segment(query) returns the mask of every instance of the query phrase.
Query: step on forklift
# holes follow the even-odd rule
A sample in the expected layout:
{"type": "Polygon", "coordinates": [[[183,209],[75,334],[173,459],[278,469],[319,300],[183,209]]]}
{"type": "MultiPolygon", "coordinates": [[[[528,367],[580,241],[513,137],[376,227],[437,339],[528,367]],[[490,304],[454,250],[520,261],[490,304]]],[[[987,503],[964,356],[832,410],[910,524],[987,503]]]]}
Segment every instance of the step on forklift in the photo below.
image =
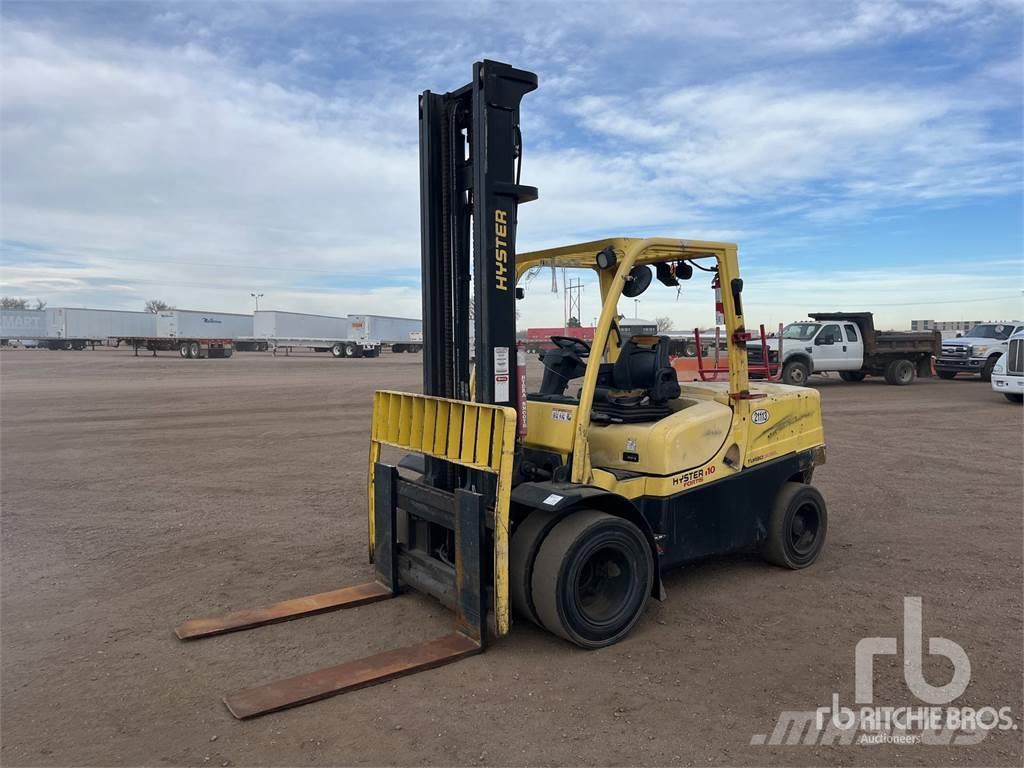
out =
{"type": "Polygon", "coordinates": [[[517,206],[536,199],[537,189],[519,183],[524,150],[519,121],[521,99],[537,87],[536,74],[487,60],[474,64],[471,82],[453,92],[420,96],[420,146],[423,332],[423,395],[382,390],[374,394],[368,472],[369,556],[376,572],[371,582],[221,616],[187,621],[176,628],[178,638],[189,640],[393,598],[410,589],[430,595],[454,610],[454,631],[440,638],[229,694],[224,703],[237,718],[257,716],[450,663],[477,653],[510,630],[513,613],[585,649],[620,642],[641,618],[648,599],[665,599],[661,575],[668,568],[737,550],[757,550],[771,563],[797,570],[816,561],[828,531],[825,500],[811,484],[813,470],[826,459],[819,396],[815,390],[748,380],[745,326],[736,245],[669,238],[614,238],[517,255],[517,206]],[[624,335],[619,327],[618,299],[637,297],[656,281],[675,288],[701,274],[711,278],[728,343],[729,381],[680,384],[669,362],[667,337],[624,335]],[[537,391],[527,391],[524,362],[517,354],[515,301],[524,294],[516,285],[526,272],[541,265],[588,271],[598,281],[603,305],[592,343],[555,335],[537,391]],[[383,448],[405,456],[392,465],[382,461],[383,448]]]}

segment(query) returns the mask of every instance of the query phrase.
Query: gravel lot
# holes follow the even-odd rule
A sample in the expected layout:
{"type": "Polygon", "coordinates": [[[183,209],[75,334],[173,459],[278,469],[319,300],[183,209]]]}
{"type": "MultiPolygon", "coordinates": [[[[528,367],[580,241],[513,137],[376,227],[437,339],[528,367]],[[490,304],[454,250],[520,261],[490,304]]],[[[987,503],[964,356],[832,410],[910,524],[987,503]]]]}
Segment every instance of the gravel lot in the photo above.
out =
{"type": "MultiPolygon", "coordinates": [[[[667,602],[654,604],[625,643],[586,653],[524,624],[482,656],[374,688],[246,722],[234,721],[219,700],[228,691],[435,636],[450,629],[449,613],[426,597],[416,596],[189,644],[175,640],[171,627],[182,619],[366,581],[364,490],[370,395],[374,388],[417,389],[420,355],[387,355],[375,360],[336,361],[325,355],[238,354],[230,360],[184,361],[172,355],[134,358],[123,350],[60,353],[20,350],[0,352],[0,449],[2,529],[0,760],[6,765],[310,765],[589,764],[628,765],[1022,765],[1022,412],[978,381],[924,381],[908,387],[820,380],[830,458],[815,478],[830,505],[830,541],[820,562],[806,572],[785,572],[746,556],[704,563],[669,575],[667,602]],[[853,704],[854,648],[863,636],[900,636],[904,595],[923,597],[925,635],[954,639],[970,654],[972,677],[959,706],[1010,706],[1018,727],[969,746],[751,746],[752,735],[771,733],[782,710],[810,710],[830,704],[832,693],[853,704]]],[[[903,682],[901,656],[876,661],[875,704],[919,706],[903,682]]],[[[924,673],[935,686],[948,681],[952,665],[928,656],[924,673]]]]}

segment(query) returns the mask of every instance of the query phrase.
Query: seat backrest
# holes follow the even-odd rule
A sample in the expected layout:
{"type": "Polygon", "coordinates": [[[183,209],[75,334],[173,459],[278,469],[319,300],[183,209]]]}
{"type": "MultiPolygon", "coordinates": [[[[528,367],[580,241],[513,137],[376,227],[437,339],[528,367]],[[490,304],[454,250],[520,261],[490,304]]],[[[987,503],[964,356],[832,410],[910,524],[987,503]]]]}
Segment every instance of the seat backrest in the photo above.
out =
{"type": "MultiPolygon", "coordinates": [[[[613,369],[613,384],[616,389],[626,390],[635,389],[647,389],[654,384],[656,371],[660,366],[660,338],[652,336],[633,336],[624,343],[613,369]]],[[[665,364],[667,365],[667,347],[665,364]]]]}
{"type": "Polygon", "coordinates": [[[652,401],[661,402],[679,397],[680,391],[675,371],[671,366],[669,358],[669,338],[664,336],[633,336],[623,344],[619,357],[613,368],[613,388],[623,390],[643,389],[647,391],[652,401]]]}

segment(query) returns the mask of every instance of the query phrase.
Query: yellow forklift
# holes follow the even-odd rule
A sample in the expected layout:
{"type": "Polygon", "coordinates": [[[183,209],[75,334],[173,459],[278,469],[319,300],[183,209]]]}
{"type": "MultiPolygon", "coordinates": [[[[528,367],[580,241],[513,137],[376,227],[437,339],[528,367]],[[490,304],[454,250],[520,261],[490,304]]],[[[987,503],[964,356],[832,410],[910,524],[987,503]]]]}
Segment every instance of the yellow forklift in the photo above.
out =
{"type": "Polygon", "coordinates": [[[811,483],[814,468],[826,459],[819,396],[815,390],[748,381],[742,282],[735,245],[673,238],[613,238],[518,255],[515,249],[518,205],[537,198],[537,189],[519,184],[524,145],[519,127],[519,101],[537,86],[536,75],[495,61],[476,62],[470,84],[446,94],[423,93],[420,99],[421,218],[423,313],[423,394],[381,391],[374,395],[368,471],[369,556],[376,573],[368,583],[216,617],[188,621],[175,628],[179,639],[204,637],[391,598],[411,589],[431,595],[454,610],[454,631],[440,638],[229,694],[224,701],[234,716],[245,719],[449,663],[482,651],[489,642],[509,632],[514,613],[585,649],[618,643],[641,620],[647,600],[666,598],[660,575],[669,568],[731,551],[757,550],[771,563],[798,570],[816,561],[827,533],[826,503],[811,483]],[[619,327],[618,300],[639,296],[655,282],[674,287],[699,277],[711,278],[728,343],[729,381],[678,384],[664,336],[624,336],[619,327]],[[592,343],[555,335],[537,391],[529,391],[516,342],[515,305],[524,273],[540,265],[590,272],[600,286],[602,309],[592,343]],[[382,461],[385,447],[405,454],[395,465],[382,461]]]}

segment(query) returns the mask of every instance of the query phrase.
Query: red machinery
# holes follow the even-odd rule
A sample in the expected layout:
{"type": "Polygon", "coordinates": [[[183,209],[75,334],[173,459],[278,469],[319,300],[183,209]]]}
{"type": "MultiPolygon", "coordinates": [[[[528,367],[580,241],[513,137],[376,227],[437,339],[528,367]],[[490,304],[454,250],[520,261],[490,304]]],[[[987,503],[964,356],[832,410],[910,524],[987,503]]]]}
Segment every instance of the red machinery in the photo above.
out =
{"type": "MultiPolygon", "coordinates": [[[[764,380],[777,381],[781,379],[782,339],[783,326],[780,322],[778,331],[779,346],[776,359],[772,362],[769,352],[768,339],[764,324],[759,325],[761,361],[757,362],[748,362],[748,376],[764,380]]],[[[697,356],[697,367],[699,375],[702,381],[716,381],[719,374],[728,374],[728,365],[722,365],[720,361],[721,339],[721,328],[716,328],[714,347],[713,367],[709,368],[705,367],[703,354],[697,356]]],[[[695,328],[694,333],[698,351],[703,349],[699,328],[695,328]]]]}

